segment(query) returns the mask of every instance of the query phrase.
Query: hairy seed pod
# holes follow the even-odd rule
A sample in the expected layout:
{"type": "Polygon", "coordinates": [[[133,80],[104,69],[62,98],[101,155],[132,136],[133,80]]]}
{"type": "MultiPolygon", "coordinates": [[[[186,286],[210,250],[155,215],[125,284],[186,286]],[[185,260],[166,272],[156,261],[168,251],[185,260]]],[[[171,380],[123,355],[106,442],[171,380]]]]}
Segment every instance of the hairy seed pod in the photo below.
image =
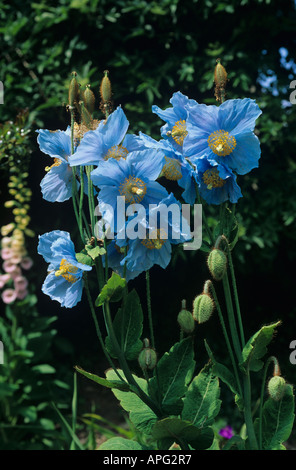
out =
{"type": "Polygon", "coordinates": [[[283,377],[279,376],[274,376],[269,380],[267,388],[268,388],[268,392],[271,398],[275,401],[279,401],[284,395],[286,387],[286,383],[283,377]]]}
{"type": "Polygon", "coordinates": [[[216,281],[220,281],[223,277],[226,271],[227,267],[227,257],[225,253],[221,250],[216,248],[214,248],[210,253],[207,260],[208,267],[213,277],[216,281]]]}
{"type": "Polygon", "coordinates": [[[194,330],[195,326],[195,322],[191,312],[185,309],[182,309],[179,313],[177,319],[179,325],[182,330],[186,333],[192,333],[194,330]]]}
{"type": "Polygon", "coordinates": [[[138,357],[138,361],[140,366],[142,370],[147,370],[147,369],[151,370],[155,368],[157,361],[157,355],[154,349],[148,347],[143,349],[140,353],[138,357]]]}
{"type": "Polygon", "coordinates": [[[111,83],[109,77],[108,78],[109,71],[105,70],[104,72],[104,76],[101,82],[100,88],[100,92],[101,98],[103,102],[107,102],[111,101],[112,96],[111,83]]]}
{"type": "Polygon", "coordinates": [[[70,82],[69,89],[69,106],[73,107],[75,104],[79,99],[79,85],[76,78],[77,74],[76,72],[72,72],[72,78],[70,82]]]}
{"type": "Polygon", "coordinates": [[[91,85],[87,85],[86,88],[83,93],[83,97],[84,105],[88,112],[92,115],[94,111],[95,103],[95,97],[93,92],[91,91],[90,86],[91,85]]]}
{"type": "Polygon", "coordinates": [[[80,103],[81,114],[82,120],[84,125],[87,126],[88,129],[92,129],[92,117],[88,110],[86,108],[83,102],[80,103]]]}
{"type": "Polygon", "coordinates": [[[214,75],[214,80],[217,87],[221,88],[225,88],[227,83],[227,73],[225,69],[220,62],[220,59],[217,59],[217,64],[215,68],[214,75]]]}
{"type": "Polygon", "coordinates": [[[195,298],[193,304],[193,319],[199,323],[203,323],[207,321],[208,321],[212,314],[214,309],[214,303],[212,299],[209,294],[203,293],[202,293],[195,298]]]}

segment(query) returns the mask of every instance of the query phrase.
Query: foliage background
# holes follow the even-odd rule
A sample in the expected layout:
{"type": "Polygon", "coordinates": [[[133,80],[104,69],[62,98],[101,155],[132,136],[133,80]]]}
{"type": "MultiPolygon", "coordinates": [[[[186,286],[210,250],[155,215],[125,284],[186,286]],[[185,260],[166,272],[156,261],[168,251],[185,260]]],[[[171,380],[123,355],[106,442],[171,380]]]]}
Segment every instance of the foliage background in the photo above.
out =
{"type": "MultiPolygon", "coordinates": [[[[63,0],[32,2],[15,0],[0,3],[1,79],[4,84],[4,104],[0,106],[1,121],[13,120],[19,109],[28,107],[31,128],[65,129],[69,122],[69,115],[66,110],[67,88],[72,70],[76,70],[81,84],[90,84],[97,97],[103,70],[108,69],[113,86],[114,106],[122,105],[130,122],[130,132],[144,132],[158,139],[162,121],[150,111],[153,103],[165,108],[174,92],[179,90],[191,98],[209,104],[215,103],[213,92],[213,72],[218,56],[229,73],[228,98],[255,98],[263,111],[256,130],[261,141],[262,155],[259,168],[239,180],[244,196],[239,202],[240,238],[235,251],[235,262],[247,336],[251,335],[263,324],[282,319],[283,323],[271,351],[279,357],[283,374],[289,382],[295,383],[295,367],[289,363],[289,344],[295,337],[295,283],[296,241],[295,156],[296,128],[295,107],[289,103],[290,85],[296,74],[295,55],[296,10],[293,0],[235,0],[225,1],[199,0],[63,0]]],[[[151,272],[154,311],[158,350],[161,355],[178,337],[176,319],[182,299],[187,299],[188,306],[201,290],[208,273],[204,262],[205,254],[200,252],[176,255],[173,265],[164,273],[156,267],[151,272]]],[[[84,301],[72,310],[61,309],[40,291],[47,267],[36,253],[37,238],[31,241],[31,253],[35,262],[35,272],[33,276],[41,314],[58,316],[56,326],[65,350],[56,360],[69,362],[70,368],[75,362],[99,370],[106,367],[97,342],[88,310],[84,301]],[[65,353],[71,348],[70,357],[65,353]]],[[[36,136],[33,131],[30,182],[33,193],[31,212],[33,230],[41,234],[54,229],[73,230],[74,218],[71,213],[71,203],[51,204],[42,199],[39,184],[49,160],[37,149],[36,136]]],[[[216,316],[196,331],[199,367],[207,360],[203,344],[204,335],[221,358],[227,358],[216,316]]],[[[145,298],[144,279],[140,276],[133,284],[145,298]]],[[[3,210],[0,221],[7,223],[8,212],[3,210]]],[[[6,184],[1,186],[1,198],[6,199],[6,184]]],[[[210,209],[210,215],[215,218],[215,212],[210,209]]],[[[101,117],[98,106],[97,117],[101,117]]]]}

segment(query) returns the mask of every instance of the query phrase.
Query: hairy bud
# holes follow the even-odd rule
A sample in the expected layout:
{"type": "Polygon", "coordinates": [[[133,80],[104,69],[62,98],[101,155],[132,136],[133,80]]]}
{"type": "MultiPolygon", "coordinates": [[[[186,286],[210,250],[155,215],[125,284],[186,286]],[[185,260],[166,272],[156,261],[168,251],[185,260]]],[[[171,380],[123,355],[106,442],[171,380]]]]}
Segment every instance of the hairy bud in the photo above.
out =
{"type": "Polygon", "coordinates": [[[153,349],[149,347],[145,347],[140,353],[138,357],[138,361],[141,368],[144,371],[148,369],[151,370],[155,368],[157,361],[157,355],[154,349],[153,349]]]}
{"type": "Polygon", "coordinates": [[[275,401],[279,401],[284,395],[286,387],[286,383],[283,377],[279,376],[274,376],[269,380],[267,388],[268,388],[268,392],[271,398],[275,401]]]}
{"type": "Polygon", "coordinates": [[[209,320],[209,319],[213,312],[214,308],[214,304],[213,300],[210,296],[210,295],[206,293],[202,293],[195,298],[193,304],[193,318],[199,323],[203,323],[209,320]]]}
{"type": "Polygon", "coordinates": [[[223,277],[226,271],[227,267],[227,256],[222,250],[215,248],[209,254],[207,262],[209,270],[213,277],[216,281],[220,281],[223,277]]]}
{"type": "Polygon", "coordinates": [[[177,320],[180,327],[185,333],[192,333],[194,330],[195,326],[195,322],[191,312],[185,309],[187,308],[182,308],[178,315],[177,320]]]}
{"type": "Polygon", "coordinates": [[[79,85],[76,78],[77,74],[76,72],[72,72],[72,78],[70,82],[69,89],[69,106],[73,107],[79,100],[79,85]]]}

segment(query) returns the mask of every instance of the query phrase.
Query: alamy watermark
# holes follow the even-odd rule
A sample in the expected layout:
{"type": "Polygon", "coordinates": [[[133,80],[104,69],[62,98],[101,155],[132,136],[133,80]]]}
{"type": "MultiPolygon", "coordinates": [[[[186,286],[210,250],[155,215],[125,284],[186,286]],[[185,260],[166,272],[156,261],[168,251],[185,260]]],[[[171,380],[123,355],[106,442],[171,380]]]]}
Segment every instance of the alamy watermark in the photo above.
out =
{"type": "Polygon", "coordinates": [[[294,80],[290,82],[290,86],[289,87],[290,89],[294,89],[295,90],[290,93],[289,100],[292,105],[296,104],[296,80],[294,80]]]}
{"type": "Polygon", "coordinates": [[[167,239],[184,241],[183,246],[183,250],[196,250],[200,248],[202,243],[202,204],[195,204],[193,207],[193,224],[191,223],[192,207],[188,204],[182,204],[172,203],[167,205],[162,203],[158,204],[149,204],[149,208],[148,213],[146,207],[138,203],[131,204],[126,206],[124,196],[118,196],[115,209],[112,205],[104,204],[103,211],[103,215],[98,205],[95,210],[95,216],[105,216],[97,222],[95,229],[95,235],[99,238],[114,239],[117,231],[116,240],[122,240],[149,239],[154,240],[160,237],[163,241],[167,239]],[[193,225],[193,231],[190,226],[193,225]]]}
{"type": "Polygon", "coordinates": [[[294,341],[291,341],[290,345],[290,349],[294,349],[293,350],[290,355],[289,358],[291,364],[296,365],[296,340],[292,340],[294,341]]]}

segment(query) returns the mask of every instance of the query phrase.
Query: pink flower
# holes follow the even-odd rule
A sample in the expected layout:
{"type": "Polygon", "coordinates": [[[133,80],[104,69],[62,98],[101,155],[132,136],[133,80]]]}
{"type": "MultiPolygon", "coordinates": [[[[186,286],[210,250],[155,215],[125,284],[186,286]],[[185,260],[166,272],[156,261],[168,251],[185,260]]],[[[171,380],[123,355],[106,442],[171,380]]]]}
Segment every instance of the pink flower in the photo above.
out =
{"type": "Polygon", "coordinates": [[[21,267],[26,270],[30,269],[32,267],[33,263],[32,259],[29,257],[24,257],[21,262],[21,267]]]}
{"type": "Polygon", "coordinates": [[[11,237],[3,237],[1,241],[1,246],[4,248],[8,247],[10,245],[11,241],[11,237]]]}
{"type": "Polygon", "coordinates": [[[14,254],[10,259],[11,262],[15,264],[19,264],[20,263],[22,258],[20,257],[22,256],[16,255],[14,254]]]}
{"type": "Polygon", "coordinates": [[[3,260],[7,260],[12,257],[14,253],[12,252],[14,251],[9,248],[3,248],[1,251],[1,256],[3,260]]]}
{"type": "Polygon", "coordinates": [[[4,286],[11,278],[10,274],[2,274],[4,275],[0,275],[0,288],[3,288],[4,286]]]}
{"type": "Polygon", "coordinates": [[[24,290],[18,290],[17,293],[17,298],[21,300],[22,300],[27,296],[28,292],[25,288],[24,290]]]}
{"type": "Polygon", "coordinates": [[[16,276],[14,279],[14,286],[17,291],[21,291],[26,289],[28,285],[28,282],[26,278],[22,276],[16,276]]]}
{"type": "Polygon", "coordinates": [[[13,280],[17,277],[21,275],[21,273],[22,275],[21,270],[19,266],[15,266],[14,272],[13,270],[10,274],[10,275],[13,280]]]}
{"type": "Polygon", "coordinates": [[[9,304],[15,301],[17,297],[17,292],[14,290],[9,288],[9,289],[4,290],[2,294],[1,295],[2,299],[4,303],[9,304]]]}
{"type": "Polygon", "coordinates": [[[15,270],[17,266],[9,260],[5,260],[3,264],[3,268],[6,273],[11,273],[15,270]]]}

